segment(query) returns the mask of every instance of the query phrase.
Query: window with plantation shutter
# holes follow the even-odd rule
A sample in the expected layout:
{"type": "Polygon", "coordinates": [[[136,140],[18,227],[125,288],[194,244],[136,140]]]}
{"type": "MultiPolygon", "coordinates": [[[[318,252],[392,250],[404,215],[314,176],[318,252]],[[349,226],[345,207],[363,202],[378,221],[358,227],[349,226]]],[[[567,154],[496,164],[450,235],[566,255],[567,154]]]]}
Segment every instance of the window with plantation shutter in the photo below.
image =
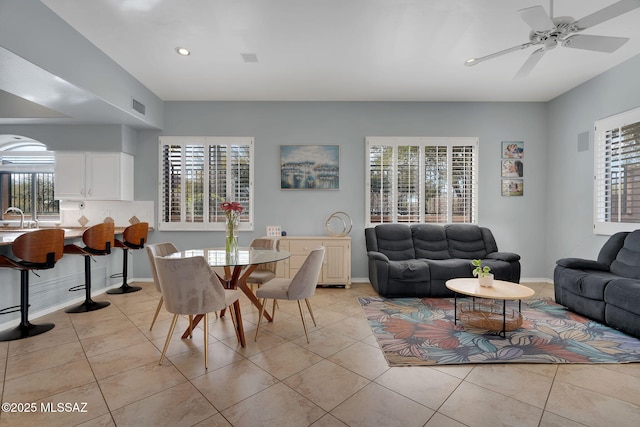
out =
{"type": "Polygon", "coordinates": [[[594,233],[609,235],[619,231],[631,231],[639,228],[640,218],[640,108],[595,122],[594,135],[595,149],[594,224],[594,233]]]}
{"type": "Polygon", "coordinates": [[[476,156],[478,144],[478,138],[427,138],[399,137],[369,137],[366,142],[368,155],[366,184],[368,194],[366,210],[368,226],[389,222],[418,223],[422,222],[437,223],[475,223],[477,208],[477,165],[476,156]]]}
{"type": "Polygon", "coordinates": [[[239,203],[245,208],[239,217],[240,230],[253,230],[253,138],[233,137],[160,137],[160,197],[159,230],[225,230],[225,216],[219,205],[225,201],[234,201],[239,203]]]}

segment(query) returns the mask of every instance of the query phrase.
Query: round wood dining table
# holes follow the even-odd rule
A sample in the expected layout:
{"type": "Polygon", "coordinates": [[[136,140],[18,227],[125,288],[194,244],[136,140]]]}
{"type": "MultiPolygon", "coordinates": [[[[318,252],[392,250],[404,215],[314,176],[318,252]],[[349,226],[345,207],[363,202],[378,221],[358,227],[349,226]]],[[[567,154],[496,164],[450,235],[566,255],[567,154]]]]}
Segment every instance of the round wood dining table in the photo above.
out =
{"type": "MultiPolygon", "coordinates": [[[[259,311],[262,305],[251,289],[247,286],[246,281],[250,274],[261,264],[280,261],[291,257],[290,252],[282,250],[244,247],[240,247],[237,251],[228,252],[223,248],[190,249],[174,253],[167,256],[173,258],[177,257],[182,258],[198,256],[203,256],[211,267],[219,267],[224,269],[224,277],[216,273],[224,286],[229,289],[239,289],[245,294],[259,311]]],[[[246,346],[239,301],[235,301],[234,306],[234,311],[236,318],[236,333],[242,347],[246,346]]],[[[191,328],[195,327],[204,315],[200,314],[194,317],[191,328]]],[[[268,322],[272,321],[271,317],[265,309],[264,315],[268,322]]],[[[190,335],[188,328],[181,337],[185,339],[190,335]]]]}

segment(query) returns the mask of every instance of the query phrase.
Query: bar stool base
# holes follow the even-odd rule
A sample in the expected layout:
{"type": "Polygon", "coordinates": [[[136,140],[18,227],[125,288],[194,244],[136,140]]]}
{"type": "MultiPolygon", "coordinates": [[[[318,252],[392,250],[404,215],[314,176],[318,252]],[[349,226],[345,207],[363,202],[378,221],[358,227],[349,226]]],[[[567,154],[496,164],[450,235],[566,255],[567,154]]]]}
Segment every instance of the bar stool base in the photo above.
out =
{"type": "Polygon", "coordinates": [[[53,329],[55,325],[51,323],[46,323],[35,325],[28,322],[25,324],[21,324],[15,328],[1,332],[0,333],[0,342],[5,341],[10,341],[22,339],[39,335],[53,329]]]}
{"type": "Polygon", "coordinates": [[[136,292],[142,289],[141,287],[137,286],[131,286],[127,284],[123,284],[123,285],[117,288],[111,289],[106,292],[108,294],[124,294],[129,293],[136,292]]]}
{"type": "Polygon", "coordinates": [[[96,302],[92,300],[88,300],[79,305],[65,310],[66,313],[82,313],[86,312],[95,311],[106,307],[110,305],[110,302],[102,301],[96,302]]]}

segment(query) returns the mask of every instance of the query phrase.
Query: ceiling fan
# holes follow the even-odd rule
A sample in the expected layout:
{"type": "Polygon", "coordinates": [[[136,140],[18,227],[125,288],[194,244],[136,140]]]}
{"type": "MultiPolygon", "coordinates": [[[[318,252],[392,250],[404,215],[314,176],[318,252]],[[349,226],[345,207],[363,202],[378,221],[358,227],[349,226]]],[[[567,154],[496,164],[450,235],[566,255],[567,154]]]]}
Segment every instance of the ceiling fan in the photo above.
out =
{"type": "Polygon", "coordinates": [[[535,6],[519,10],[520,17],[532,28],[529,37],[529,42],[482,57],[469,59],[465,62],[465,66],[473,66],[481,62],[515,51],[525,49],[532,46],[541,46],[532,53],[517,73],[515,78],[523,78],[529,74],[547,51],[553,49],[559,44],[564,47],[582,49],[610,53],[615,51],[628,41],[628,38],[601,36],[581,34],[577,34],[584,30],[614,18],[640,7],[640,0],[622,0],[578,20],[565,16],[553,18],[553,0],[550,0],[550,16],[542,6],[535,6]]]}

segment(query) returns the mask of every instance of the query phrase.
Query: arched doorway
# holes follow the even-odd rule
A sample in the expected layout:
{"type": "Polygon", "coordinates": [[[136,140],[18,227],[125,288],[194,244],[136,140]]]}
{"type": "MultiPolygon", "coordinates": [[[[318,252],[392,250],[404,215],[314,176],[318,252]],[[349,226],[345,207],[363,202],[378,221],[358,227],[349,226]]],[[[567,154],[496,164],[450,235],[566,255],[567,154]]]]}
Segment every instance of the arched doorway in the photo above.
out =
{"type": "Polygon", "coordinates": [[[2,213],[2,226],[19,224],[22,220],[24,214],[25,225],[32,225],[41,220],[54,221],[59,220],[59,203],[54,197],[54,166],[55,160],[53,152],[47,151],[46,145],[30,138],[18,135],[6,135],[0,135],[0,213],[2,213]]]}

